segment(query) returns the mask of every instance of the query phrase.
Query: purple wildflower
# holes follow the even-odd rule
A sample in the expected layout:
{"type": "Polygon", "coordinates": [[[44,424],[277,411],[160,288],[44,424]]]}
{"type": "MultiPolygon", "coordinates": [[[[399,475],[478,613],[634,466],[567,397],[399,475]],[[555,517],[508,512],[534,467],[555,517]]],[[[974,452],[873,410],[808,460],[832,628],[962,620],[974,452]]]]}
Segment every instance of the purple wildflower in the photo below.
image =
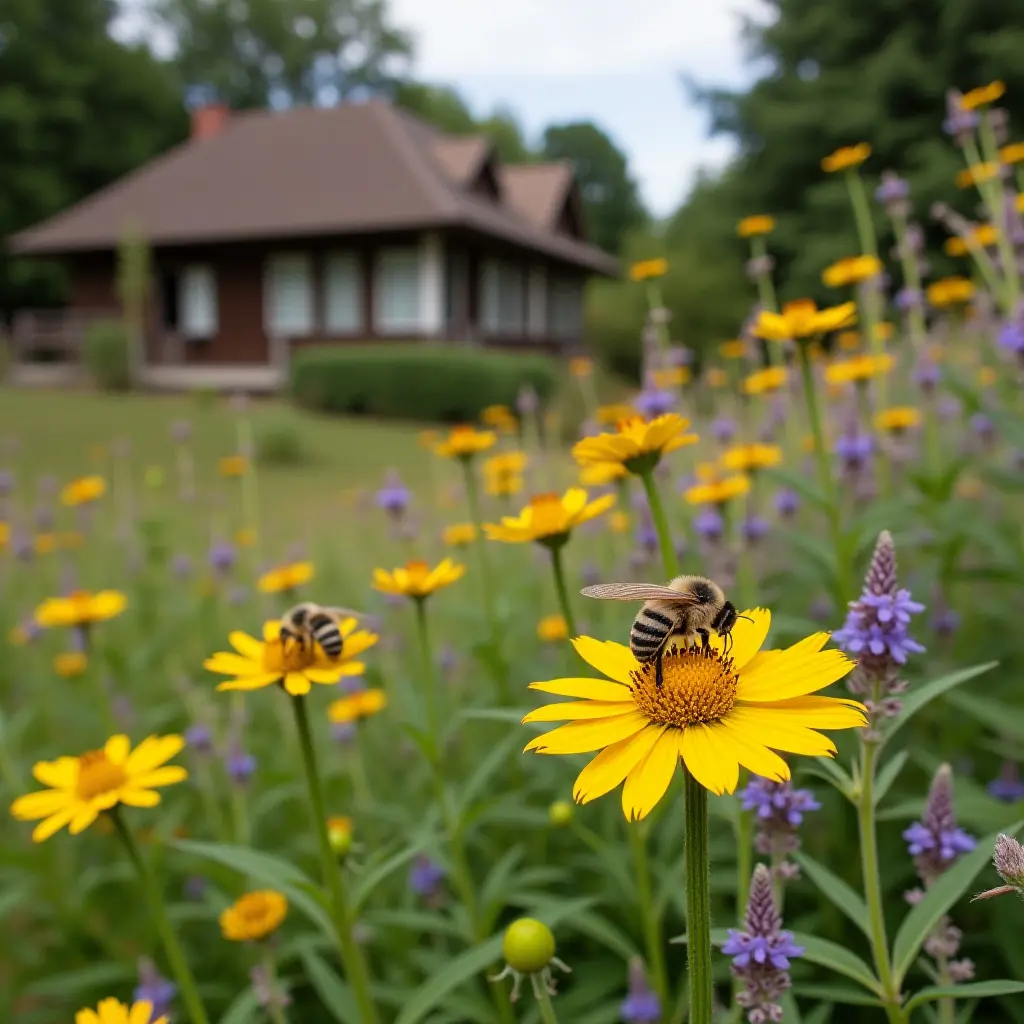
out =
{"type": "Polygon", "coordinates": [[[987,792],[994,798],[1009,803],[1015,803],[1024,799],[1024,782],[1021,778],[1019,768],[1016,762],[1005,760],[998,776],[987,784],[987,792]]]}
{"type": "Polygon", "coordinates": [[[792,933],[782,929],[782,920],[774,901],[769,870],[762,864],[758,864],[752,877],[744,929],[729,929],[728,938],[721,949],[732,958],[731,972],[745,984],[736,1001],[747,1011],[747,1020],[752,1024],[763,1024],[782,1020],[781,996],[792,984],[788,973],[790,959],[802,955],[803,949],[794,943],[792,933]]]}
{"type": "Polygon", "coordinates": [[[977,111],[965,109],[961,104],[962,94],[956,90],[948,90],[947,95],[947,116],[943,124],[943,130],[958,141],[962,141],[969,137],[980,123],[980,117],[977,111]]]}
{"type": "MultiPolygon", "coordinates": [[[[172,423],[170,429],[171,438],[175,443],[184,444],[190,440],[191,436],[191,425],[188,420],[180,419],[172,423]]],[[[154,1014],[154,1016],[159,1016],[159,1014],[154,1014]]]]}
{"type": "Polygon", "coordinates": [[[800,498],[796,491],[790,488],[784,487],[778,490],[774,495],[773,502],[776,513],[783,518],[790,518],[798,512],[801,504],[800,498]]]}
{"type": "Polygon", "coordinates": [[[229,542],[221,540],[213,543],[209,549],[208,558],[211,568],[216,574],[223,576],[230,572],[236,562],[237,554],[235,547],[229,542]]]}
{"type": "Polygon", "coordinates": [[[133,1001],[144,1001],[152,1004],[151,1014],[154,1020],[169,1015],[177,992],[177,985],[161,975],[152,961],[146,958],[140,958],[138,962],[139,983],[133,992],[133,1001]]]}
{"type": "Polygon", "coordinates": [[[908,851],[914,858],[918,873],[927,888],[945,872],[961,854],[969,852],[977,845],[973,838],[957,826],[954,809],[952,769],[944,763],[937,771],[932,782],[921,821],[914,823],[902,833],[908,844],[908,851]]]}
{"type": "Polygon", "coordinates": [[[924,294],[920,289],[916,289],[906,287],[899,289],[894,297],[894,304],[897,310],[902,313],[907,313],[913,310],[922,308],[924,304],[924,294]]]}
{"type": "Polygon", "coordinates": [[[635,538],[637,546],[647,557],[658,551],[659,539],[650,514],[646,513],[640,515],[636,529],[635,538]]]}
{"type": "Polygon", "coordinates": [[[985,443],[989,443],[993,440],[995,433],[995,426],[991,418],[986,414],[979,411],[971,416],[970,421],[971,428],[981,441],[985,443]]]}
{"type": "Polygon", "coordinates": [[[790,781],[777,782],[755,775],[739,794],[743,809],[755,812],[756,829],[755,848],[762,854],[788,854],[796,851],[800,844],[795,832],[802,823],[804,814],[818,810],[821,806],[810,790],[794,789],[790,781]]]}
{"type": "Polygon", "coordinates": [[[203,899],[207,888],[207,881],[202,875],[189,875],[184,881],[183,888],[186,899],[197,902],[203,899]]]}
{"type": "Polygon", "coordinates": [[[941,381],[941,369],[935,361],[927,357],[922,357],[918,362],[913,372],[914,381],[922,391],[928,394],[932,393],[941,381]]]}
{"type": "Polygon", "coordinates": [[[661,1019],[661,1008],[658,996],[650,987],[647,981],[643,963],[639,957],[634,957],[629,964],[629,993],[620,1006],[620,1014],[623,1024],[657,1024],[661,1019]]]}
{"type": "Polygon", "coordinates": [[[229,777],[234,784],[240,787],[246,786],[257,769],[258,763],[254,756],[239,749],[236,749],[228,754],[225,766],[229,777]]]}
{"type": "Polygon", "coordinates": [[[1018,308],[1014,316],[1006,320],[1001,327],[997,337],[997,343],[1003,348],[1020,358],[1024,359],[1024,302],[1018,308]]]}
{"type": "Polygon", "coordinates": [[[376,496],[377,505],[390,516],[397,519],[402,517],[407,510],[411,499],[411,494],[409,490],[402,482],[396,470],[391,469],[387,471],[384,484],[376,496]]]}
{"type": "Polygon", "coordinates": [[[737,425],[735,420],[726,416],[718,416],[713,420],[709,426],[710,431],[715,440],[725,445],[735,437],[737,430],[737,425]]]}
{"type": "Polygon", "coordinates": [[[906,180],[901,178],[894,172],[887,170],[883,172],[880,185],[876,188],[875,195],[876,200],[892,215],[905,211],[906,203],[910,194],[910,185],[906,180]]]}
{"type": "Polygon", "coordinates": [[[632,404],[637,411],[647,419],[653,419],[674,410],[676,402],[676,397],[672,392],[649,386],[639,393],[635,398],[632,404]]]}
{"type": "Polygon", "coordinates": [[[706,506],[693,519],[693,528],[699,536],[709,541],[714,542],[720,539],[724,533],[725,525],[723,518],[719,512],[713,506],[706,506]]]}
{"type": "Polygon", "coordinates": [[[961,615],[953,609],[941,605],[935,612],[932,618],[931,626],[934,633],[941,638],[951,637],[959,627],[961,622],[961,615]]]}
{"type": "Polygon", "coordinates": [[[445,877],[445,872],[442,866],[423,855],[419,855],[414,860],[409,873],[409,886],[415,894],[428,901],[434,901],[441,893],[441,887],[445,877]]]}
{"type": "Polygon", "coordinates": [[[32,536],[21,530],[15,530],[11,536],[10,545],[12,554],[18,561],[27,562],[32,561],[35,554],[35,545],[32,536]]]}
{"type": "Polygon", "coordinates": [[[847,474],[855,473],[866,467],[874,450],[874,440],[869,434],[849,433],[837,438],[834,447],[835,455],[839,458],[843,472],[847,474]]]}
{"type": "Polygon", "coordinates": [[[352,722],[338,722],[331,725],[331,734],[333,739],[341,744],[345,744],[352,741],[356,735],[356,725],[352,722]]]}
{"type": "Polygon", "coordinates": [[[212,731],[204,724],[197,722],[188,727],[184,735],[186,744],[198,754],[209,754],[213,752],[214,746],[212,731]]]}
{"type": "Polygon", "coordinates": [[[755,544],[764,539],[771,530],[771,524],[765,517],[755,514],[751,514],[745,518],[742,524],[743,535],[746,542],[751,545],[755,544]]]}

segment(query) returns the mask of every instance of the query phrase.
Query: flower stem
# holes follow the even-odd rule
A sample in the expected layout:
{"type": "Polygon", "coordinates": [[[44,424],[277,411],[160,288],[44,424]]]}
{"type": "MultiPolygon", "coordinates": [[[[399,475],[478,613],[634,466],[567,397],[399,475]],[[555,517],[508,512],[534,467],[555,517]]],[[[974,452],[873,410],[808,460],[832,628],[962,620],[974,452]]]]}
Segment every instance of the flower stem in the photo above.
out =
{"type": "MultiPolygon", "coordinates": [[[[774,313],[778,313],[778,303],[774,288],[771,271],[757,273],[756,281],[759,297],[759,303],[762,309],[774,313]]],[[[751,252],[754,260],[763,261],[767,256],[767,244],[764,235],[759,235],[751,237],[751,252]]],[[[776,358],[782,363],[782,356],[781,347],[769,343],[764,346],[769,367],[776,365],[776,358]]]]}
{"type": "MultiPolygon", "coordinates": [[[[749,890],[752,873],[753,851],[752,847],[753,827],[753,819],[750,811],[739,810],[736,826],[737,864],[736,883],[737,906],[736,911],[737,927],[742,929],[745,925],[745,913],[744,896],[749,890]]],[[[742,1016],[742,1009],[736,1001],[736,996],[744,989],[744,983],[737,978],[733,978],[733,999],[731,1021],[739,1021],[742,1016]]]]}
{"type": "Polygon", "coordinates": [[[155,926],[177,984],[191,1024],[207,1024],[209,1020],[199,995],[197,985],[171,924],[160,890],[131,832],[121,816],[119,809],[115,807],[110,813],[115,828],[140,878],[155,926]]]}
{"type": "Polygon", "coordinates": [[[270,998],[266,1008],[273,1024],[288,1024],[284,1006],[283,994],[279,988],[275,958],[269,947],[265,951],[263,962],[270,998]]]}
{"type": "Polygon", "coordinates": [[[712,974],[710,891],[708,845],[708,816],[707,791],[684,767],[685,797],[684,862],[689,971],[689,1024],[711,1024],[713,999],[712,974]]]}
{"type": "Polygon", "coordinates": [[[857,228],[862,254],[877,256],[877,241],[869,203],[863,180],[856,167],[848,169],[846,177],[848,188],[857,228]]]}
{"type": "Polygon", "coordinates": [[[483,584],[483,595],[486,614],[493,633],[495,622],[493,599],[491,566],[487,549],[487,542],[482,529],[482,518],[477,481],[471,463],[468,459],[462,459],[467,497],[471,518],[476,528],[476,543],[483,584]]]}
{"type": "Polygon", "coordinates": [[[533,985],[534,992],[540,1013],[540,1017],[542,1024],[558,1024],[557,1018],[548,988],[543,979],[535,978],[533,985]]]}
{"type": "Polygon", "coordinates": [[[577,636],[577,630],[572,612],[565,580],[561,546],[551,546],[550,551],[552,564],[559,603],[569,632],[569,637],[577,636]]]}
{"type": "Polygon", "coordinates": [[[639,474],[648,500],[653,523],[658,536],[665,572],[668,577],[675,577],[679,571],[677,556],[672,541],[671,535],[660,494],[655,483],[652,469],[639,474]]]}
{"type": "Polygon", "coordinates": [[[431,746],[431,759],[436,764],[441,759],[441,739],[439,735],[439,723],[437,707],[437,686],[427,624],[426,609],[426,602],[424,598],[414,598],[421,659],[422,684],[421,689],[424,695],[427,725],[431,746]]]}
{"type": "Polygon", "coordinates": [[[331,846],[327,830],[327,815],[308,715],[304,696],[294,696],[292,702],[316,832],[320,851],[324,880],[329,889],[332,915],[341,960],[347,980],[352,989],[362,1024],[376,1024],[378,1018],[371,994],[368,970],[361,950],[352,935],[352,915],[343,878],[331,846]]]}
{"type": "Polygon", "coordinates": [[[662,944],[661,925],[654,901],[647,847],[647,830],[642,823],[627,823],[627,832],[633,857],[637,888],[637,895],[651,978],[651,983],[662,1005],[666,1005],[668,996],[667,972],[662,944]]]}

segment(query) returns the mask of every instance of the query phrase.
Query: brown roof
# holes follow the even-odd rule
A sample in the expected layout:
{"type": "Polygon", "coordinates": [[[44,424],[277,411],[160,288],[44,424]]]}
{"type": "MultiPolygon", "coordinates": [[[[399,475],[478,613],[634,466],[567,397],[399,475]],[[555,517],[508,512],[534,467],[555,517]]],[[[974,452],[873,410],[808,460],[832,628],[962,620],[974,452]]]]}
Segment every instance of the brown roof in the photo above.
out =
{"type": "Polygon", "coordinates": [[[506,166],[501,169],[500,179],[506,202],[526,217],[534,226],[546,230],[553,228],[574,179],[572,167],[567,161],[547,164],[506,166]]]}
{"type": "Polygon", "coordinates": [[[445,137],[422,121],[382,101],[328,108],[299,108],[284,112],[255,111],[233,115],[224,129],[212,138],[186,142],[67,210],[8,239],[12,252],[50,255],[114,248],[129,224],[137,224],[153,246],[240,240],[463,226],[601,273],[616,274],[616,260],[588,242],[553,232],[539,215],[545,180],[554,180],[555,172],[543,166],[501,172],[501,183],[509,189],[509,202],[497,202],[464,190],[490,150],[483,139],[445,137]]]}

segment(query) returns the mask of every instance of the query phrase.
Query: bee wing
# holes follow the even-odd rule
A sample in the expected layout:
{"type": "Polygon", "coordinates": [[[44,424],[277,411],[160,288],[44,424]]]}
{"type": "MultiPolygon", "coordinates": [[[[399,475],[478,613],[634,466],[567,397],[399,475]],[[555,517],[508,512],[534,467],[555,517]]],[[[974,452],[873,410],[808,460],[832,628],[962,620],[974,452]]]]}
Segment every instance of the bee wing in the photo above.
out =
{"type": "Polygon", "coordinates": [[[338,620],[349,618],[354,618],[358,620],[362,620],[366,617],[366,613],[347,608],[336,606],[323,606],[322,610],[338,620]]]}
{"type": "Polygon", "coordinates": [[[649,584],[610,583],[585,587],[581,591],[581,595],[597,599],[629,601],[636,600],[644,601],[657,599],[670,600],[680,604],[688,605],[697,603],[691,598],[669,587],[649,584]]]}

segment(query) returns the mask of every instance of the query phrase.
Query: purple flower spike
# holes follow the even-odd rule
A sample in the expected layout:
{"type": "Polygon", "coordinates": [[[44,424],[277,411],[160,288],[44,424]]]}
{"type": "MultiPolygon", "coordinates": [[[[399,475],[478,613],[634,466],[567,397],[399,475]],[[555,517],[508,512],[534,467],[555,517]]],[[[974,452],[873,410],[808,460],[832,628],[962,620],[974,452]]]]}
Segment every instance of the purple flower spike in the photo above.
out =
{"type": "Polygon", "coordinates": [[[657,995],[650,987],[647,981],[643,961],[636,957],[629,962],[629,994],[620,1007],[620,1014],[623,1024],[657,1024],[661,1019],[661,1006],[657,995]]]}
{"type": "Polygon", "coordinates": [[[771,524],[765,517],[754,514],[749,516],[743,521],[742,528],[744,539],[750,545],[756,544],[765,538],[771,530],[771,524]]]}
{"type": "Polygon", "coordinates": [[[407,510],[411,499],[411,494],[409,490],[402,482],[397,472],[392,469],[387,472],[383,486],[377,493],[376,500],[379,507],[393,518],[401,518],[407,510]]]}
{"type": "Polygon", "coordinates": [[[973,838],[957,826],[954,807],[952,770],[949,765],[942,764],[934,776],[921,821],[914,823],[902,833],[908,844],[908,851],[915,860],[915,866],[926,889],[950,868],[958,857],[973,850],[976,844],[973,838]]]}
{"type": "Polygon", "coordinates": [[[209,728],[201,723],[196,723],[187,728],[185,735],[186,744],[198,754],[211,754],[214,748],[213,736],[209,728]]]}
{"type": "Polygon", "coordinates": [[[1024,799],[1024,780],[1021,780],[1019,766],[1014,762],[1009,760],[1004,762],[999,776],[988,783],[987,791],[994,798],[1009,803],[1015,803],[1024,799]]]}
{"type": "Polygon", "coordinates": [[[444,868],[424,855],[419,855],[414,860],[409,873],[409,886],[415,894],[428,901],[435,901],[441,894],[441,889],[445,876],[444,868]]]}
{"type": "Polygon", "coordinates": [[[698,536],[713,542],[719,540],[724,532],[725,524],[721,515],[715,508],[708,506],[700,511],[694,518],[693,526],[698,536]]]}
{"type": "Polygon", "coordinates": [[[254,756],[243,751],[237,750],[229,754],[226,760],[226,768],[228,776],[235,785],[242,787],[246,786],[257,769],[258,763],[254,756]]]}
{"type": "Polygon", "coordinates": [[[790,518],[798,512],[801,504],[800,498],[796,491],[790,488],[783,487],[778,490],[774,497],[773,502],[776,513],[783,518],[790,518]]]}
{"type": "Polygon", "coordinates": [[[151,1014],[154,1020],[169,1015],[177,992],[177,986],[172,982],[160,974],[153,962],[146,958],[140,958],[138,963],[139,983],[133,994],[133,1002],[145,1001],[152,1005],[151,1014]]]}
{"type": "Polygon", "coordinates": [[[777,782],[758,776],[752,776],[750,782],[739,794],[743,809],[754,812],[756,828],[755,847],[759,853],[767,855],[794,853],[801,844],[796,834],[806,814],[820,809],[820,804],[809,790],[795,789],[790,781],[777,782]]]}
{"type": "Polygon", "coordinates": [[[676,404],[676,396],[671,392],[652,387],[648,387],[639,393],[633,401],[633,407],[647,419],[653,419],[672,411],[676,404]]]}
{"type": "Polygon", "coordinates": [[[237,555],[235,547],[227,541],[216,541],[211,545],[208,555],[209,564],[216,574],[222,576],[230,572],[236,561],[237,555]]]}
{"type": "Polygon", "coordinates": [[[725,444],[732,440],[735,436],[737,431],[737,425],[735,420],[726,416],[719,416],[712,421],[709,427],[712,436],[720,443],[725,444]]]}
{"type": "Polygon", "coordinates": [[[905,208],[910,192],[909,183],[893,172],[888,170],[883,172],[880,185],[876,188],[875,195],[876,200],[892,215],[905,208]]]}

